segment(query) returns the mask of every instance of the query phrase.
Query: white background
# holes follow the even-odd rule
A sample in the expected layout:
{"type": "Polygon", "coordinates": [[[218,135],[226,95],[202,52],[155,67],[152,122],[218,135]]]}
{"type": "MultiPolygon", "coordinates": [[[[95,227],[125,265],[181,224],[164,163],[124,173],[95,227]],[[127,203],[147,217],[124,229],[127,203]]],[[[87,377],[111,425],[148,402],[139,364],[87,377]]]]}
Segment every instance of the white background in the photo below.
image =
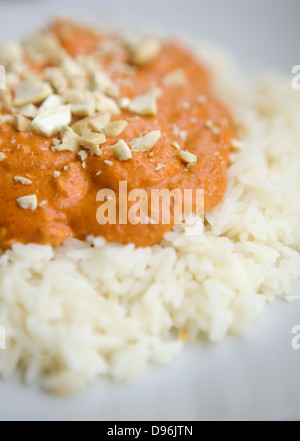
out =
{"type": "MultiPolygon", "coordinates": [[[[300,420],[300,350],[296,351],[291,348],[292,327],[300,323],[300,302],[293,304],[279,302],[268,308],[249,336],[243,339],[229,338],[223,345],[215,346],[202,342],[188,346],[172,365],[165,368],[151,368],[140,380],[130,385],[117,385],[104,382],[86,393],[68,398],[57,398],[44,394],[36,389],[25,387],[16,379],[7,383],[0,383],[0,420],[16,419],[55,420],[59,419],[140,420],[291,419],[300,420]]],[[[268,68],[276,68],[289,75],[293,65],[300,64],[299,44],[300,40],[299,22],[300,12],[300,0],[159,0],[61,1],[4,1],[0,1],[0,43],[8,39],[22,36],[38,27],[42,27],[52,15],[65,14],[114,28],[143,30],[156,28],[172,34],[181,34],[212,41],[233,52],[245,70],[252,72],[268,68]]],[[[300,285],[294,291],[299,294],[300,285]]]]}

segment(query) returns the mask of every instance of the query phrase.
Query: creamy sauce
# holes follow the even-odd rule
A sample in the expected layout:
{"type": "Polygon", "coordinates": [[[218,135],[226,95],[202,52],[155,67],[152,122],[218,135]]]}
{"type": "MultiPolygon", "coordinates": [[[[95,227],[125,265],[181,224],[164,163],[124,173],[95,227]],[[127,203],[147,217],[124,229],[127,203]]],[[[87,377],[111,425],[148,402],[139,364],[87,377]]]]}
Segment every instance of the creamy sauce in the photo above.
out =
{"type": "MultiPolygon", "coordinates": [[[[139,68],[128,78],[133,85],[121,84],[120,97],[134,97],[145,92],[154,85],[162,90],[158,99],[158,113],[150,117],[138,117],[126,110],[114,118],[128,120],[128,125],[119,137],[108,137],[106,143],[101,146],[103,154],[99,156],[87,156],[85,170],[77,152],[55,152],[51,151],[52,139],[39,136],[30,131],[25,133],[19,132],[7,123],[0,125],[0,151],[6,154],[6,159],[0,162],[0,248],[9,248],[14,242],[60,245],[67,236],[85,240],[87,235],[104,236],[108,241],[148,246],[159,242],[172,225],[99,225],[96,219],[96,213],[100,203],[96,201],[97,192],[103,188],[113,189],[118,196],[119,181],[127,181],[129,190],[136,188],[145,189],[149,194],[152,188],[204,189],[205,193],[205,211],[209,211],[219,204],[226,190],[228,157],[230,152],[230,142],[236,136],[230,111],[212,95],[210,74],[186,49],[176,42],[165,43],[158,57],[147,65],[139,68]],[[161,130],[162,136],[154,148],[152,157],[147,153],[133,152],[133,158],[127,161],[118,161],[110,148],[121,138],[128,142],[152,130],[161,130]],[[35,193],[39,202],[48,201],[34,211],[21,209],[16,202],[17,198],[35,193]],[[166,75],[178,68],[183,69],[186,77],[186,84],[174,87],[165,85],[163,80],[166,75]],[[177,141],[181,148],[197,155],[197,163],[188,168],[180,159],[177,150],[171,145],[177,141]],[[17,175],[31,180],[32,184],[23,185],[13,179],[17,175]],[[207,125],[209,119],[221,131],[214,133],[207,125]],[[187,132],[185,141],[178,136],[178,129],[187,132]],[[202,95],[207,96],[207,102],[200,104],[197,98],[202,95]],[[160,170],[155,170],[158,164],[164,165],[160,170]],[[54,171],[59,171],[61,175],[54,177],[54,171]]],[[[86,30],[77,28],[59,22],[52,28],[70,55],[88,54],[94,51],[103,37],[86,30]]],[[[109,67],[115,58],[110,53],[101,63],[109,67]]],[[[117,62],[124,61],[124,55],[116,54],[117,62]]],[[[118,78],[117,71],[112,77],[118,78]]]]}

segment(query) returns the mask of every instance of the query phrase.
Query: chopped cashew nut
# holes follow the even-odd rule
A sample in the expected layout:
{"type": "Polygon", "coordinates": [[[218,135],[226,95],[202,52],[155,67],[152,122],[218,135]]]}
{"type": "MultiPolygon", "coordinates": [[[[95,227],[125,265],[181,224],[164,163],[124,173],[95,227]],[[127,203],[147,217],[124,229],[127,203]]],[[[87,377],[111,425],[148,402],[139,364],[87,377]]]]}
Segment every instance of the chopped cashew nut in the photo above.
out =
{"type": "Polygon", "coordinates": [[[49,96],[53,91],[48,83],[37,80],[27,80],[20,83],[15,87],[14,92],[14,98],[13,105],[19,107],[32,103],[33,104],[39,103],[49,96]]]}
{"type": "Polygon", "coordinates": [[[197,162],[197,157],[196,155],[191,153],[187,151],[181,151],[179,154],[180,159],[185,163],[189,165],[193,165],[194,164],[197,162]]]}
{"type": "Polygon", "coordinates": [[[1,46],[0,51],[0,64],[6,66],[15,61],[16,60],[21,60],[22,58],[22,54],[23,50],[22,46],[18,43],[14,41],[10,41],[1,46]]]}
{"type": "Polygon", "coordinates": [[[129,105],[129,110],[134,113],[136,113],[140,115],[155,115],[157,112],[157,92],[156,90],[152,90],[142,95],[136,97],[132,99],[129,105]]]}
{"type": "Polygon", "coordinates": [[[71,113],[77,116],[88,116],[92,115],[95,111],[95,101],[93,100],[89,100],[91,101],[88,101],[80,103],[75,103],[71,104],[71,113]]]}
{"type": "Polygon", "coordinates": [[[67,126],[71,121],[71,114],[69,105],[64,105],[58,107],[54,109],[49,109],[44,112],[36,117],[32,122],[32,128],[37,134],[41,134],[47,137],[53,136],[61,131],[62,127],[67,126]]]}
{"type": "Polygon", "coordinates": [[[61,174],[59,171],[54,171],[53,176],[55,178],[59,177],[61,174]]]}
{"type": "Polygon", "coordinates": [[[26,178],[19,176],[15,176],[14,179],[15,182],[18,182],[24,185],[28,185],[32,184],[32,181],[26,178]]]}
{"type": "Polygon", "coordinates": [[[121,161],[126,161],[132,158],[132,154],[130,149],[127,144],[123,139],[120,139],[115,145],[111,146],[111,148],[116,158],[121,161]]]}
{"type": "Polygon", "coordinates": [[[29,58],[33,61],[37,63],[45,64],[58,63],[60,60],[60,56],[61,46],[58,39],[50,32],[45,32],[33,35],[26,44],[26,47],[29,58]]]}
{"type": "Polygon", "coordinates": [[[66,127],[62,130],[61,134],[62,138],[61,142],[56,142],[53,138],[54,144],[53,148],[52,146],[52,151],[58,151],[56,152],[65,151],[69,151],[74,152],[80,145],[80,138],[70,127],[66,127]]]}
{"type": "Polygon", "coordinates": [[[120,135],[127,126],[128,124],[129,123],[125,120],[117,120],[119,121],[114,121],[110,123],[100,131],[109,137],[115,137],[120,135]]]}
{"type": "Polygon", "coordinates": [[[160,138],[161,136],[161,131],[157,130],[148,133],[144,136],[137,138],[130,142],[130,147],[131,145],[132,150],[142,152],[147,152],[152,150],[160,138]]]}
{"type": "Polygon", "coordinates": [[[45,69],[44,73],[44,77],[51,85],[55,90],[56,92],[60,94],[64,93],[67,88],[68,84],[67,80],[63,72],[60,68],[56,67],[49,67],[45,69]]]}
{"type": "Polygon", "coordinates": [[[98,113],[98,114],[79,120],[79,121],[72,125],[72,129],[79,135],[82,136],[92,131],[97,132],[99,132],[110,123],[110,114],[108,113],[98,113]]]}
{"type": "Polygon", "coordinates": [[[88,123],[88,127],[92,128],[90,129],[96,132],[100,132],[103,128],[107,126],[110,121],[110,114],[108,113],[99,113],[89,119],[88,123]]]}
{"type": "Polygon", "coordinates": [[[171,146],[172,144],[172,148],[173,147],[179,151],[181,151],[181,148],[179,144],[177,143],[179,142],[174,141],[176,142],[172,142],[171,146]]]}
{"type": "Polygon", "coordinates": [[[93,155],[100,156],[102,155],[102,152],[100,148],[99,149],[99,144],[102,144],[106,142],[106,137],[104,134],[91,132],[86,134],[85,134],[81,137],[80,142],[82,146],[90,151],[90,155],[93,156],[93,155]]]}
{"type": "Polygon", "coordinates": [[[158,56],[161,50],[161,43],[157,38],[153,37],[146,37],[137,44],[132,47],[131,54],[131,59],[132,63],[138,66],[141,66],[151,62],[158,56]]]}
{"type": "Polygon", "coordinates": [[[39,115],[48,110],[57,108],[63,104],[63,100],[62,100],[61,96],[60,96],[56,94],[50,94],[43,102],[39,108],[38,111],[38,115],[39,115]]]}
{"type": "Polygon", "coordinates": [[[107,112],[112,115],[116,115],[120,114],[120,109],[118,105],[115,100],[101,93],[96,92],[93,95],[96,101],[96,110],[99,112],[107,112]]]}
{"type": "Polygon", "coordinates": [[[1,115],[0,113],[0,124],[6,123],[13,124],[13,115],[1,115]]]}
{"type": "Polygon", "coordinates": [[[81,90],[76,88],[72,88],[67,90],[65,94],[63,94],[63,98],[66,103],[73,104],[77,104],[94,99],[95,99],[90,91],[86,90],[81,90]]]}
{"type": "Polygon", "coordinates": [[[0,161],[4,161],[2,160],[6,159],[6,155],[2,152],[0,152],[0,161]]]}
{"type": "Polygon", "coordinates": [[[113,82],[105,72],[96,72],[93,79],[94,81],[94,89],[104,94],[108,95],[112,97],[115,97],[119,95],[119,88],[117,84],[113,83],[113,82]]]}
{"type": "MultiPolygon", "coordinates": [[[[11,93],[7,90],[2,90],[1,93],[2,103],[2,107],[6,110],[11,110],[12,101],[12,97],[11,93]]],[[[3,116],[8,116],[6,115],[2,115],[3,116]]],[[[0,116],[1,118],[1,115],[0,116]]]]}
{"type": "Polygon", "coordinates": [[[22,132],[26,132],[29,128],[31,125],[31,120],[21,115],[16,114],[14,115],[13,116],[13,125],[16,130],[22,132]]]}
{"type": "Polygon", "coordinates": [[[165,75],[162,81],[163,85],[168,86],[174,87],[181,86],[185,85],[187,78],[185,73],[183,69],[182,68],[178,68],[165,75]]]}
{"type": "Polygon", "coordinates": [[[38,112],[38,108],[33,104],[28,104],[18,109],[18,114],[19,114],[28,118],[30,118],[32,119],[36,117],[38,112]]]}
{"type": "Polygon", "coordinates": [[[61,68],[63,72],[70,80],[75,77],[76,78],[84,76],[84,70],[77,61],[70,56],[65,53],[61,61],[61,68]]]}
{"type": "Polygon", "coordinates": [[[37,196],[35,195],[26,195],[28,196],[21,197],[16,200],[16,201],[20,208],[24,209],[28,209],[33,211],[37,209],[37,196]]]}

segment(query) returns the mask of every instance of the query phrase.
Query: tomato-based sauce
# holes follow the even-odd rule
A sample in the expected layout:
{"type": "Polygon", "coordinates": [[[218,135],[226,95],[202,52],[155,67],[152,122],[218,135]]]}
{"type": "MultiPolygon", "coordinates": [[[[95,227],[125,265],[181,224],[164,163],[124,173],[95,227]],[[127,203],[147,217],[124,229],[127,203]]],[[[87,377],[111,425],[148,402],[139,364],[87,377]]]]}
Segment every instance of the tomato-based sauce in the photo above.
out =
{"type": "MultiPolygon", "coordinates": [[[[0,248],[5,249],[17,242],[59,245],[68,237],[84,239],[89,235],[102,236],[109,242],[132,243],[138,246],[147,246],[159,243],[165,233],[172,229],[172,221],[169,225],[133,224],[100,225],[95,217],[100,203],[96,201],[98,191],[104,188],[112,189],[118,195],[120,181],[127,181],[128,191],[136,188],[143,189],[150,193],[151,189],[203,189],[205,196],[205,211],[209,211],[219,204],[225,193],[227,181],[227,169],[232,138],[236,138],[229,109],[213,96],[210,74],[189,51],[176,42],[164,43],[157,57],[145,65],[131,69],[130,74],[113,68],[122,62],[130,70],[130,58],[125,47],[114,53],[107,50],[100,53],[102,67],[108,70],[113,81],[118,82],[120,91],[117,101],[124,97],[131,99],[146,92],[153,87],[159,88],[156,114],[151,116],[141,116],[123,108],[118,115],[113,115],[112,120],[127,120],[128,124],[120,135],[108,137],[101,146],[102,156],[88,155],[83,164],[78,152],[82,147],[73,152],[67,151],[52,151],[53,137],[48,138],[35,133],[30,129],[25,132],[18,131],[9,123],[0,124],[0,152],[4,153],[5,159],[0,161],[0,248]],[[162,135],[150,153],[136,151],[132,152],[132,158],[122,162],[116,158],[111,148],[121,139],[129,144],[134,139],[154,130],[160,130],[162,135]],[[23,209],[16,203],[17,199],[32,194],[36,195],[39,204],[35,210],[23,209]],[[183,71],[186,79],[183,85],[172,86],[164,80],[168,74],[177,69],[183,71]],[[180,158],[174,143],[178,144],[181,149],[197,155],[197,162],[189,167],[180,158]],[[29,180],[31,184],[23,185],[14,178],[18,175],[29,180]]],[[[72,57],[82,54],[96,53],[105,37],[93,32],[64,23],[58,23],[52,27],[61,44],[72,57]]]]}

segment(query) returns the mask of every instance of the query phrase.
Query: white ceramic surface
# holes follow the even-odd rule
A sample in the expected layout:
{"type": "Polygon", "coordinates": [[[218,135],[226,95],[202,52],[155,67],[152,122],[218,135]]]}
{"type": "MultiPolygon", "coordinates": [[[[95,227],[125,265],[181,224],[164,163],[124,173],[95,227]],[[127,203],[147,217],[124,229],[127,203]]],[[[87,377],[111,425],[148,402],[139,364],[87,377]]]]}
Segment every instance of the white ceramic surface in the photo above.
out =
{"type": "MultiPolygon", "coordinates": [[[[160,420],[273,419],[300,419],[300,351],[291,349],[292,327],[300,324],[300,302],[292,304],[279,302],[269,306],[248,337],[243,339],[229,338],[223,345],[217,346],[201,343],[189,345],[171,366],[163,368],[150,368],[141,379],[130,385],[116,385],[105,382],[83,394],[67,398],[57,398],[44,394],[35,388],[24,387],[17,379],[0,383],[0,420],[92,420],[160,420]]],[[[68,14],[117,28],[149,29],[153,27],[171,33],[181,33],[194,37],[212,41],[223,46],[235,54],[244,68],[252,72],[267,68],[276,68],[289,75],[293,65],[300,64],[299,51],[299,27],[300,5],[299,0],[139,0],[82,1],[74,0],[0,1],[0,42],[21,36],[33,29],[44,24],[51,15],[68,14]]],[[[300,283],[295,288],[295,294],[300,293],[300,283]]]]}

